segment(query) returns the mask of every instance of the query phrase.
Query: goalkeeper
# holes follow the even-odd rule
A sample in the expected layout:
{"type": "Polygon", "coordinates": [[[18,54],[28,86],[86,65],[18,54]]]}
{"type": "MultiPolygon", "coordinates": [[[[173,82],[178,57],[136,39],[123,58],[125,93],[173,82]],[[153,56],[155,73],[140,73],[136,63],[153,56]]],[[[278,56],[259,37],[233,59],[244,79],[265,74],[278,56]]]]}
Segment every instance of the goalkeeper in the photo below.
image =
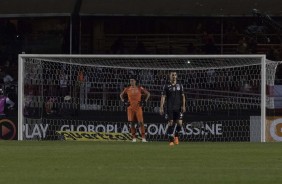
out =
{"type": "Polygon", "coordinates": [[[164,85],[161,97],[160,108],[160,114],[163,115],[164,113],[164,103],[167,98],[165,117],[168,122],[168,127],[167,132],[169,139],[169,145],[172,146],[175,144],[179,144],[179,142],[178,135],[182,128],[182,124],[183,114],[186,110],[185,103],[185,97],[184,92],[183,85],[177,82],[177,73],[173,71],[174,72],[170,72],[170,81],[169,83],[164,85]],[[176,129],[174,129],[174,128],[176,124],[176,129]]]}
{"type": "Polygon", "coordinates": [[[144,125],[143,116],[142,106],[146,103],[150,96],[150,94],[147,90],[140,86],[136,86],[136,77],[131,77],[130,80],[130,86],[125,88],[121,93],[120,96],[121,101],[127,106],[127,110],[128,120],[129,121],[131,126],[132,142],[136,142],[136,132],[135,125],[136,121],[139,124],[142,137],[142,142],[147,142],[145,136],[145,129],[144,125]],[[145,95],[145,100],[140,100],[142,99],[142,95],[145,95]],[[128,101],[124,99],[127,96],[128,101]]]}

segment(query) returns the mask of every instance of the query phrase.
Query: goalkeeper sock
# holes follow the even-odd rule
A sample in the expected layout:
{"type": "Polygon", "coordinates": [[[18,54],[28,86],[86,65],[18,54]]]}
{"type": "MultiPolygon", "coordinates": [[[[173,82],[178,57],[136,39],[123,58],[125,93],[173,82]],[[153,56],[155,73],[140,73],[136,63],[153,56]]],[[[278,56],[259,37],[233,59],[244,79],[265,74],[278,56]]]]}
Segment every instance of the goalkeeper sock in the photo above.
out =
{"type": "Polygon", "coordinates": [[[180,130],[181,131],[182,126],[178,125],[177,125],[175,133],[175,137],[178,137],[179,135],[180,130]]]}
{"type": "Polygon", "coordinates": [[[174,131],[174,126],[170,125],[169,127],[168,125],[167,135],[168,133],[169,141],[172,142],[174,141],[173,129],[174,131]]]}
{"type": "Polygon", "coordinates": [[[130,130],[131,128],[131,133],[133,138],[136,138],[136,133],[135,124],[131,122],[130,125],[131,123],[131,127],[130,130]]]}

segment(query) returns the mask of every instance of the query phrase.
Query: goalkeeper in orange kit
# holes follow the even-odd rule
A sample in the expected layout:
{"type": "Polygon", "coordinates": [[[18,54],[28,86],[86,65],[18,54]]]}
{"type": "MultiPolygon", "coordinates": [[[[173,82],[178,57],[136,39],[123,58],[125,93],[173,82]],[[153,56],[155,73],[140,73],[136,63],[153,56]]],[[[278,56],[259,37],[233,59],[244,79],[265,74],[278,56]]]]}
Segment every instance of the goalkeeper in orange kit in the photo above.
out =
{"type": "Polygon", "coordinates": [[[142,137],[142,142],[147,142],[145,136],[145,130],[143,116],[142,106],[146,103],[150,96],[150,94],[145,88],[136,85],[136,77],[131,77],[130,80],[130,86],[125,88],[121,93],[120,96],[121,101],[125,103],[128,107],[127,106],[128,123],[129,121],[131,126],[132,142],[136,142],[136,130],[135,125],[136,121],[139,124],[142,137]],[[142,99],[142,95],[145,95],[145,99],[143,101],[142,99]],[[125,99],[126,95],[128,100],[127,102],[125,99]]]}

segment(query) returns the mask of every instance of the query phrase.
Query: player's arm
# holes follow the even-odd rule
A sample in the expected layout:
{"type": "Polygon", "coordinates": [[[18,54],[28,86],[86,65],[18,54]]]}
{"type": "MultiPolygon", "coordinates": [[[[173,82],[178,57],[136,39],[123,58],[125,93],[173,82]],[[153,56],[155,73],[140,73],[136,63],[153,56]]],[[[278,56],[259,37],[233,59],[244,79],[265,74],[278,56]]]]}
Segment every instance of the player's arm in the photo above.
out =
{"type": "Polygon", "coordinates": [[[164,113],[164,105],[166,98],[166,90],[167,88],[165,84],[163,87],[163,89],[161,95],[160,107],[160,111],[159,109],[161,115],[165,114],[164,113]]]}
{"type": "Polygon", "coordinates": [[[128,88],[125,88],[120,94],[120,98],[123,103],[124,101],[124,96],[126,93],[126,89],[128,88]]]}
{"type": "Polygon", "coordinates": [[[150,92],[145,89],[146,88],[141,87],[142,92],[144,93],[146,97],[145,98],[145,102],[147,102],[150,96],[150,92]]]}
{"type": "Polygon", "coordinates": [[[186,100],[184,92],[183,85],[181,85],[182,99],[182,105],[181,109],[182,113],[186,112],[186,100]]]}
{"type": "Polygon", "coordinates": [[[186,104],[185,99],[186,101],[185,94],[182,94],[182,113],[186,112],[186,107],[185,102],[186,104]]]}
{"type": "Polygon", "coordinates": [[[160,106],[160,110],[159,110],[161,115],[165,114],[164,113],[164,105],[166,97],[166,95],[162,95],[161,97],[160,106]]]}

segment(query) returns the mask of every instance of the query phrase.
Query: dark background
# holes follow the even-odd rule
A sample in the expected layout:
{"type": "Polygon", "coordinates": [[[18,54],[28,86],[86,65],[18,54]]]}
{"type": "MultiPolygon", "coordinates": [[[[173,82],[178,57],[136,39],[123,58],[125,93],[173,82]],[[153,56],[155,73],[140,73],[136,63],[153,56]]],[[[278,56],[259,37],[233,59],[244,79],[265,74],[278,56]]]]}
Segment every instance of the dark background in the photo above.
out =
{"type": "MultiPolygon", "coordinates": [[[[282,2],[278,0],[270,0],[266,1],[260,0],[184,0],[39,0],[0,0],[0,84],[5,85],[2,79],[5,71],[14,78],[12,87],[4,91],[13,101],[17,102],[18,53],[34,54],[265,54],[269,60],[282,60],[281,29],[282,19],[282,2]]],[[[280,66],[277,68],[276,85],[281,83],[280,66]]],[[[7,112],[9,117],[16,117],[16,110],[7,112]]]]}

